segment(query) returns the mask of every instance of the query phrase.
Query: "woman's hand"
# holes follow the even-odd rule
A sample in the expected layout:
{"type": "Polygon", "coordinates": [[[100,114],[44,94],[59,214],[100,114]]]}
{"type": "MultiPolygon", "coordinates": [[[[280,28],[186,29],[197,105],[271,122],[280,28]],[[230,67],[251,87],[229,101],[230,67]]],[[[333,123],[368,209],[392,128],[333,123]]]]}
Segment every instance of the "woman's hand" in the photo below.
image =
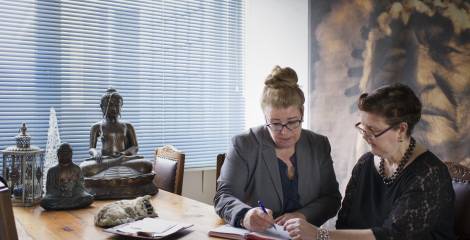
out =
{"type": "Polygon", "coordinates": [[[264,213],[262,209],[258,207],[248,210],[243,220],[243,227],[249,230],[258,232],[262,232],[266,230],[271,227],[274,223],[274,218],[273,220],[272,212],[269,208],[265,210],[269,213],[268,214],[264,213]]]}
{"type": "Polygon", "coordinates": [[[292,240],[299,240],[316,239],[317,235],[318,229],[317,227],[309,223],[304,219],[300,218],[296,218],[288,220],[284,223],[284,227],[288,233],[292,240]]]}
{"type": "Polygon", "coordinates": [[[297,218],[306,219],[306,218],[302,213],[298,212],[293,212],[291,213],[286,213],[280,216],[275,219],[275,223],[281,225],[281,226],[285,224],[286,221],[290,219],[297,218]]]}

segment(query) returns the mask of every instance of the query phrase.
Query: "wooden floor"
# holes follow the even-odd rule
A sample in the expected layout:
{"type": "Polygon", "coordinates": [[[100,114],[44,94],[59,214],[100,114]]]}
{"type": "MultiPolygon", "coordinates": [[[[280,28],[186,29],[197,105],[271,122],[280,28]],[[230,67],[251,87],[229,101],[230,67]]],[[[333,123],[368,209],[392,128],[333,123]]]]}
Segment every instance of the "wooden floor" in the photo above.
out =
{"type": "MultiPolygon", "coordinates": [[[[32,239],[62,240],[85,239],[89,240],[102,239],[125,239],[109,233],[103,232],[101,228],[94,225],[94,216],[101,206],[113,201],[105,200],[107,201],[96,201],[89,207],[84,209],[65,211],[46,211],[39,206],[31,207],[14,207],[14,212],[19,239],[23,240],[32,239]]],[[[215,213],[213,206],[187,198],[161,190],[152,199],[152,203],[160,217],[164,219],[194,224],[194,226],[187,232],[168,239],[185,239],[189,240],[216,239],[208,237],[208,231],[213,228],[224,223],[215,213]]]]}

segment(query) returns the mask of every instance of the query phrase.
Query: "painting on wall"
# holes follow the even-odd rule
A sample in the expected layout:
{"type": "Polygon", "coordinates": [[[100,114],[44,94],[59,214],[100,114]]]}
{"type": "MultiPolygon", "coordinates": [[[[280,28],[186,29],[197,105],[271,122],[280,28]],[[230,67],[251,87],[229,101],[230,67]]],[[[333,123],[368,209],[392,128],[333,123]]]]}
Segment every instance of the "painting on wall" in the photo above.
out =
{"type": "Polygon", "coordinates": [[[470,167],[470,2],[455,0],[404,0],[390,1],[356,0],[320,0],[310,2],[310,70],[310,109],[311,129],[329,137],[332,147],[332,153],[338,180],[343,191],[357,159],[369,149],[354,128],[354,123],[360,121],[357,106],[357,99],[361,92],[369,92],[383,85],[399,82],[409,85],[419,97],[423,104],[422,118],[413,134],[418,141],[424,144],[444,161],[454,161],[470,167]]]}

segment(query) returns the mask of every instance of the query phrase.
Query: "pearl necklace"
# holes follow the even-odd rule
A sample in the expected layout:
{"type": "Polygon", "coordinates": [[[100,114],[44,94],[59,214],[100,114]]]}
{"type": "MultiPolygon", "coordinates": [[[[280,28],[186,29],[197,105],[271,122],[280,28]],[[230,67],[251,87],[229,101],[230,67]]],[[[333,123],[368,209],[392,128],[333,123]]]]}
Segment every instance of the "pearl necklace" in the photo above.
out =
{"type": "Polygon", "coordinates": [[[394,182],[394,181],[403,170],[406,164],[409,160],[414,150],[416,143],[415,139],[411,137],[409,146],[408,147],[397,168],[393,174],[389,177],[385,176],[384,165],[384,161],[386,161],[382,158],[380,158],[379,173],[379,174],[382,178],[383,182],[387,185],[389,185],[394,182]]]}

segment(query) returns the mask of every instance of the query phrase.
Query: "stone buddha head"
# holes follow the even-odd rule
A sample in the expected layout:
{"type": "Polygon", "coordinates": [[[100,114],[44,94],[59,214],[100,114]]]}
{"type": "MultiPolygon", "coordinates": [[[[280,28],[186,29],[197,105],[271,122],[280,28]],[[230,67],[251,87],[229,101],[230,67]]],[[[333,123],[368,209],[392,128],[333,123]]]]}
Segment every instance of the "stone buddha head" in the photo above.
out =
{"type": "Polygon", "coordinates": [[[73,151],[71,145],[67,143],[62,143],[64,144],[61,144],[57,151],[57,155],[59,164],[61,166],[66,166],[72,163],[72,159],[73,151]]]}
{"type": "Polygon", "coordinates": [[[109,88],[103,96],[102,95],[100,107],[102,111],[104,119],[105,117],[114,118],[120,116],[121,109],[123,104],[123,99],[122,97],[117,90],[113,88],[109,88]]]}

